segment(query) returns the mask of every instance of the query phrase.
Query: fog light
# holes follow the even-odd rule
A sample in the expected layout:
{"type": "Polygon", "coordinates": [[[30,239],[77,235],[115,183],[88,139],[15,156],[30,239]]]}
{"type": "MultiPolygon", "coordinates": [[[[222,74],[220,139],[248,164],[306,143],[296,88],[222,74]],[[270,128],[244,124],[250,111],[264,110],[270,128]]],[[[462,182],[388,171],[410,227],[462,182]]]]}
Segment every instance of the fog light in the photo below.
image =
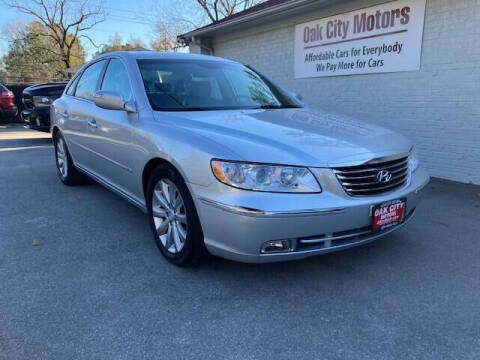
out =
{"type": "Polygon", "coordinates": [[[294,251],[295,247],[295,241],[290,239],[285,239],[287,240],[280,240],[268,241],[263,244],[261,249],[261,253],[271,253],[286,252],[290,252],[294,251]]]}

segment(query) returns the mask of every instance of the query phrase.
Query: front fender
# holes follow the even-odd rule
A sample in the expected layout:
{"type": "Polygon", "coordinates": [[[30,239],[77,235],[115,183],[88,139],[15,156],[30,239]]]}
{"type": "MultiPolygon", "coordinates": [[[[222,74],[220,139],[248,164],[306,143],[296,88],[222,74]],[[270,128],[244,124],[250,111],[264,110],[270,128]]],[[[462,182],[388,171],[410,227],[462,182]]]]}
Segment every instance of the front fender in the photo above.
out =
{"type": "Polygon", "coordinates": [[[138,144],[142,143],[146,145],[145,149],[144,166],[150,161],[157,158],[171,163],[180,173],[186,182],[202,186],[208,186],[215,179],[211,171],[210,162],[212,158],[241,159],[241,157],[225,146],[197,133],[185,128],[173,125],[167,121],[150,122],[143,130],[141,135],[147,137],[141,141],[133,139],[134,143],[138,144]]]}

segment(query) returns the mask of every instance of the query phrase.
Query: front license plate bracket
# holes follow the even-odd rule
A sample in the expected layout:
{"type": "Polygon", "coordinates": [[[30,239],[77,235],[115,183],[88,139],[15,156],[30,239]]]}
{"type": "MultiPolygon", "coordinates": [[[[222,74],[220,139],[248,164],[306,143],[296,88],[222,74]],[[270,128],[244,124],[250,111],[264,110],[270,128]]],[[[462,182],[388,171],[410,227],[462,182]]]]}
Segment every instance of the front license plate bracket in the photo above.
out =
{"type": "Polygon", "coordinates": [[[405,217],[406,207],[406,198],[401,198],[382,203],[377,205],[372,206],[371,210],[372,212],[372,231],[378,231],[385,230],[393,226],[400,224],[404,221],[405,217]]]}

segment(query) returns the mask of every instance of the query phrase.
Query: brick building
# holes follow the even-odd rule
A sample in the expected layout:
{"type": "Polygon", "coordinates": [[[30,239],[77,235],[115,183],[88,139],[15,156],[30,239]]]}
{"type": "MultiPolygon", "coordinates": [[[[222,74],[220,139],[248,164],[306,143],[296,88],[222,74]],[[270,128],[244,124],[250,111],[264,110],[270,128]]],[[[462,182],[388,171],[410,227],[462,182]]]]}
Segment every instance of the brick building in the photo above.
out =
{"type": "MultiPolygon", "coordinates": [[[[411,0],[412,5],[423,7],[418,24],[408,30],[410,35],[417,34],[418,38],[407,39],[405,33],[405,50],[412,49],[412,58],[384,55],[389,62],[390,70],[371,73],[345,72],[336,76],[324,76],[320,74],[300,75],[296,58],[297,41],[313,41],[315,49],[314,56],[323,56],[319,50],[332,48],[345,41],[352,41],[352,48],[370,40],[359,40],[382,36],[381,21],[386,25],[398,26],[413,18],[411,13],[394,12],[397,4],[409,9],[409,1],[382,1],[362,0],[350,1],[328,0],[270,0],[220,21],[180,36],[190,47],[191,52],[209,54],[232,59],[251,65],[274,79],[285,88],[302,95],[305,102],[311,106],[349,115],[396,130],[412,139],[422,162],[432,176],[464,182],[480,183],[480,2],[476,0],[411,0]],[[362,8],[372,12],[372,18],[366,17],[365,27],[372,26],[372,35],[364,36],[357,35],[345,40],[346,20],[335,20],[352,18],[349,29],[360,29],[362,24],[353,21],[362,21],[362,8]],[[339,40],[326,47],[318,37],[323,27],[324,40],[334,30],[339,40]],[[380,12],[376,19],[380,24],[376,33],[374,27],[376,6],[381,10],[390,7],[392,11],[380,12]]],[[[383,37],[382,41],[388,45],[390,40],[383,37]]],[[[400,27],[395,33],[407,32],[400,27]]]]}

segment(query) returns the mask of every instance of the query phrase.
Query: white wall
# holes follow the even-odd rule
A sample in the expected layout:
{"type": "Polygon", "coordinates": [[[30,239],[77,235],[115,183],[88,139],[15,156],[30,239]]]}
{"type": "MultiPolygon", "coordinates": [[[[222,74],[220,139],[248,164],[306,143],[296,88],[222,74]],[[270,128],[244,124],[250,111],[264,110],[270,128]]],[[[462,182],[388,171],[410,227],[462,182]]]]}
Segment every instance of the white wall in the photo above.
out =
{"type": "Polygon", "coordinates": [[[359,75],[295,80],[293,76],[294,25],[300,23],[380,3],[386,1],[358,0],[294,18],[241,32],[237,32],[213,39],[214,55],[234,59],[252,65],[275,79],[287,88],[303,95],[305,101],[312,106],[347,114],[394,129],[410,137],[415,143],[422,162],[432,176],[465,182],[480,184],[480,0],[427,0],[421,71],[385,74],[359,75]]]}

